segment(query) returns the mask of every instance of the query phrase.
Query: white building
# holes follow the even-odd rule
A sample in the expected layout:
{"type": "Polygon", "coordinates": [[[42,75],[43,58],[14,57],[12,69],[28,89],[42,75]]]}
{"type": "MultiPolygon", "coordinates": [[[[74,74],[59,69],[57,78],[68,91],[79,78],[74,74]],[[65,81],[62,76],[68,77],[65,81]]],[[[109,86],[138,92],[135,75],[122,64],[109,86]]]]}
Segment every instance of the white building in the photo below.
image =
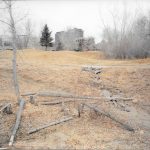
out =
{"type": "Polygon", "coordinates": [[[56,50],[73,50],[78,49],[78,46],[76,40],[80,38],[83,38],[83,30],[81,29],[73,28],[75,29],[70,29],[66,31],[57,32],[55,35],[55,44],[56,50]]]}

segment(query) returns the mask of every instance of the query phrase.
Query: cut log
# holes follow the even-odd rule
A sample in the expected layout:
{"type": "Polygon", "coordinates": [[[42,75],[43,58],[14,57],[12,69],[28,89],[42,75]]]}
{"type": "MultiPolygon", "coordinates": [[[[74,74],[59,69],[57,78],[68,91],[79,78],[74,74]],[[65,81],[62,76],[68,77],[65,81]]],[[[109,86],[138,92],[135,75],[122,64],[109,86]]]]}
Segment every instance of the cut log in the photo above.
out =
{"type": "Polygon", "coordinates": [[[16,135],[18,129],[21,121],[21,117],[25,102],[22,98],[20,101],[19,109],[16,116],[16,122],[14,127],[13,130],[11,137],[10,136],[9,146],[12,146],[16,135]]]}
{"type": "Polygon", "coordinates": [[[124,128],[129,131],[134,131],[134,129],[128,125],[120,121],[114,117],[112,116],[108,113],[101,110],[100,109],[100,108],[95,107],[97,106],[92,106],[88,104],[83,103],[81,104],[97,112],[106,116],[114,121],[118,123],[124,128]]]}
{"type": "Polygon", "coordinates": [[[50,126],[56,125],[70,120],[74,118],[70,117],[66,117],[68,118],[64,118],[54,121],[51,122],[38,128],[30,130],[28,133],[29,134],[31,134],[46,128],[50,126]]]}
{"type": "Polygon", "coordinates": [[[11,114],[12,112],[12,110],[11,103],[9,103],[5,105],[0,109],[0,112],[7,113],[7,114],[11,114]]]}

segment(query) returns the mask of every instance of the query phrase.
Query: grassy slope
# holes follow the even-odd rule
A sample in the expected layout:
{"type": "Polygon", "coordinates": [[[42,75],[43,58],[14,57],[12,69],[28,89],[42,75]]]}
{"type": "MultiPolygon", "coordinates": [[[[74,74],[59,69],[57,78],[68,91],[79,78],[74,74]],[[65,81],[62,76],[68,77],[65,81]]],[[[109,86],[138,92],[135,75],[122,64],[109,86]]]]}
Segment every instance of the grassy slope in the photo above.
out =
{"type": "MultiPolygon", "coordinates": [[[[28,49],[30,50],[24,50],[18,51],[18,58],[20,61],[29,62],[29,61],[33,62],[45,63],[49,64],[66,65],[80,65],[89,64],[106,65],[120,65],[144,64],[150,64],[150,58],[144,59],[125,60],[106,59],[102,52],[92,51],[81,52],[67,51],[48,51],[36,50],[32,50],[28,49]]],[[[7,51],[5,52],[1,52],[0,59],[4,58],[9,59],[12,57],[12,53],[11,51],[7,51]]]]}

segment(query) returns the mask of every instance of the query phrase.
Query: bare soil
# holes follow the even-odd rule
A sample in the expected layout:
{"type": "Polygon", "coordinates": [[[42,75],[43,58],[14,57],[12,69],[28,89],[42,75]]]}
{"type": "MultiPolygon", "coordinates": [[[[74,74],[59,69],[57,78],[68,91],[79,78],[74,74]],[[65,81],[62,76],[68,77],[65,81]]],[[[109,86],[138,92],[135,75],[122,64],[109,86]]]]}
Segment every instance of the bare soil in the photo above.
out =
{"type": "MultiPolygon", "coordinates": [[[[77,109],[81,101],[74,99],[74,102],[69,102],[65,104],[68,109],[69,114],[73,116],[73,120],[57,125],[46,128],[33,134],[28,134],[29,129],[38,127],[49,122],[63,117],[64,115],[61,104],[49,106],[39,104],[44,101],[65,100],[62,98],[40,97],[36,97],[36,105],[29,103],[29,96],[23,97],[26,102],[22,118],[21,125],[18,131],[14,146],[21,149],[46,149],[50,148],[61,149],[102,149],[106,150],[113,149],[122,150],[127,149],[132,150],[134,149],[139,150],[143,149],[148,150],[150,149],[150,59],[126,60],[114,60],[106,58],[101,52],[95,52],[91,51],[85,52],[59,51],[54,52],[35,50],[24,50],[22,51],[18,51],[18,57],[17,61],[18,65],[18,76],[21,94],[29,92],[44,92],[53,91],[61,93],[67,93],[79,96],[88,96],[101,97],[101,100],[89,100],[85,102],[95,105],[104,111],[108,112],[121,121],[130,125],[135,129],[135,132],[131,132],[124,129],[121,125],[102,115],[97,114],[91,110],[85,108],[79,119],[77,109]],[[115,105],[112,101],[107,101],[107,97],[106,92],[111,96],[116,96],[128,98],[132,98],[132,101],[122,101],[116,102],[122,105],[115,105]],[[101,73],[97,75],[90,72],[82,71],[82,66],[101,66],[101,73]],[[122,109],[126,107],[129,111],[122,109]]],[[[15,120],[16,114],[18,107],[13,85],[12,74],[12,51],[6,51],[4,52],[0,52],[0,107],[6,103],[10,102],[12,105],[13,114],[0,114],[0,146],[7,146],[15,120]]]]}

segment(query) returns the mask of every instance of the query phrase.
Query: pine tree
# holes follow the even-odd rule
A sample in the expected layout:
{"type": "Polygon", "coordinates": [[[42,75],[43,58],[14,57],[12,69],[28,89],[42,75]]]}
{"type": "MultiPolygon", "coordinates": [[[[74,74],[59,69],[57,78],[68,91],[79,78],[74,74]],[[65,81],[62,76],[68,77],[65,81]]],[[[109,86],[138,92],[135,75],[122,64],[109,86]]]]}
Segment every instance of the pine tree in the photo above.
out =
{"type": "Polygon", "coordinates": [[[43,29],[41,39],[40,37],[40,42],[41,46],[45,46],[45,50],[47,50],[47,47],[52,47],[53,45],[52,40],[53,42],[53,38],[51,37],[51,33],[53,33],[49,31],[47,24],[46,24],[43,29]]]}

